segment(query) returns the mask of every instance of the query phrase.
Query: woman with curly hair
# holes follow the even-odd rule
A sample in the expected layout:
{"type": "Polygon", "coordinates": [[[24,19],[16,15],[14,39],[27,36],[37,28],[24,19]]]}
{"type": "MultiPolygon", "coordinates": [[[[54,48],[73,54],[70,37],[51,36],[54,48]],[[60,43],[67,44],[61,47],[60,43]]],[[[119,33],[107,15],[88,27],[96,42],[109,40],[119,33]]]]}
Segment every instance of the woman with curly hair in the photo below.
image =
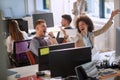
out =
{"type": "Polygon", "coordinates": [[[92,21],[88,16],[84,15],[85,16],[80,16],[76,21],[76,27],[78,31],[77,35],[75,36],[77,37],[69,37],[64,30],[64,36],[67,37],[67,41],[70,42],[75,42],[75,46],[78,47],[83,47],[84,46],[93,48],[94,46],[94,37],[95,37],[103,33],[108,30],[110,26],[111,26],[113,22],[112,21],[113,17],[118,14],[119,11],[120,13],[120,10],[118,9],[116,10],[114,10],[111,14],[111,16],[107,23],[100,29],[96,31],[94,31],[94,26],[92,21]]]}

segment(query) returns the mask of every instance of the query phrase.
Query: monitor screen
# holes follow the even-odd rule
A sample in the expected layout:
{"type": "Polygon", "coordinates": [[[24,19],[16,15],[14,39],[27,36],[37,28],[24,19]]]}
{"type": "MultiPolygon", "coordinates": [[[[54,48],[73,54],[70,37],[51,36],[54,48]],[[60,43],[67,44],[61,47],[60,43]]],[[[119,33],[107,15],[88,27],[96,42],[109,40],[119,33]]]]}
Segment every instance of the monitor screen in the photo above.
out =
{"type": "Polygon", "coordinates": [[[38,59],[39,67],[39,71],[44,70],[49,70],[49,53],[51,50],[55,50],[69,48],[73,48],[74,47],[74,43],[62,43],[64,44],[59,44],[48,46],[46,46],[38,48],[38,54],[39,58],[38,59]]]}
{"type": "Polygon", "coordinates": [[[75,75],[75,67],[77,66],[91,61],[91,48],[89,47],[85,47],[83,48],[71,48],[58,50],[50,51],[49,58],[50,63],[49,61],[50,66],[51,76],[52,77],[60,77],[64,78],[66,77],[75,75]]]}
{"type": "Polygon", "coordinates": [[[32,15],[33,19],[34,29],[35,27],[35,22],[39,19],[44,19],[46,21],[47,27],[54,27],[54,26],[53,13],[41,13],[37,14],[34,14],[32,15]]]}
{"type": "Polygon", "coordinates": [[[119,26],[116,30],[116,57],[119,57],[120,55],[120,28],[119,26]]]}

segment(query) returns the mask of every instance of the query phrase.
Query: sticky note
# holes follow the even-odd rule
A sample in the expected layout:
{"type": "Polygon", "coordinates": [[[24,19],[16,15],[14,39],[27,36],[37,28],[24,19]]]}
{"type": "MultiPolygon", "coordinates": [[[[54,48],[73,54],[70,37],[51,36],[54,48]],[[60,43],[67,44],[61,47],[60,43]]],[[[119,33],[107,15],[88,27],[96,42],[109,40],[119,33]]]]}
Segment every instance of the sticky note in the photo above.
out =
{"type": "Polygon", "coordinates": [[[40,55],[42,55],[40,56],[45,55],[49,54],[49,48],[44,48],[40,49],[40,55]]]}

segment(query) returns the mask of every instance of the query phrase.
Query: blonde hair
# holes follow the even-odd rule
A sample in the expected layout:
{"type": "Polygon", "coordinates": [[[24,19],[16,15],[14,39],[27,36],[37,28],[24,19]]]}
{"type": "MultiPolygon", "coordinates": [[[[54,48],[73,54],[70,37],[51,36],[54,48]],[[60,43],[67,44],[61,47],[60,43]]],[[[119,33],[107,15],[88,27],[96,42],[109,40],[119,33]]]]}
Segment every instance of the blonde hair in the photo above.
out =
{"type": "Polygon", "coordinates": [[[12,40],[23,40],[24,38],[22,33],[20,29],[19,30],[19,25],[17,21],[15,20],[11,20],[9,23],[9,33],[11,37],[12,40]]]}

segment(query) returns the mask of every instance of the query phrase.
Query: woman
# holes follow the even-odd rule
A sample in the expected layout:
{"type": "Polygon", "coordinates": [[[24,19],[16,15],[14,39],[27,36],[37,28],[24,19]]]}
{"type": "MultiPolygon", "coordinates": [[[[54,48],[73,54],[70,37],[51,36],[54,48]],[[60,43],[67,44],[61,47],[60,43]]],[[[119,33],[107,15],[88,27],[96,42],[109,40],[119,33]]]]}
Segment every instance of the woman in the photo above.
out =
{"type": "Polygon", "coordinates": [[[73,15],[78,16],[82,14],[85,14],[85,12],[87,8],[87,2],[84,0],[77,0],[77,1],[73,3],[73,7],[72,12],[73,15]]]}
{"type": "Polygon", "coordinates": [[[87,4],[86,0],[78,0],[74,2],[73,5],[72,13],[74,16],[73,23],[74,21],[74,26],[76,26],[75,23],[78,16],[83,15],[84,15],[87,9],[87,4]]]}
{"type": "Polygon", "coordinates": [[[103,33],[107,30],[108,30],[108,29],[112,24],[113,23],[112,20],[115,15],[119,13],[117,12],[120,12],[120,10],[116,9],[118,10],[113,11],[110,18],[106,24],[100,29],[96,31],[93,31],[94,29],[93,23],[89,17],[87,16],[81,16],[77,19],[76,23],[76,27],[78,31],[78,35],[77,33],[76,37],[72,38],[74,37],[70,38],[70,37],[67,36],[66,32],[64,32],[65,37],[67,37],[69,38],[67,38],[68,41],[72,41],[75,42],[75,46],[77,47],[81,47],[85,46],[88,47],[92,47],[93,49],[94,45],[94,37],[99,35],[103,33]]]}
{"type": "Polygon", "coordinates": [[[6,40],[7,50],[7,52],[12,53],[13,53],[13,45],[14,41],[20,40],[24,40],[28,39],[27,33],[25,31],[21,31],[19,28],[19,25],[17,21],[15,20],[11,20],[9,23],[9,35],[6,40]]]}

